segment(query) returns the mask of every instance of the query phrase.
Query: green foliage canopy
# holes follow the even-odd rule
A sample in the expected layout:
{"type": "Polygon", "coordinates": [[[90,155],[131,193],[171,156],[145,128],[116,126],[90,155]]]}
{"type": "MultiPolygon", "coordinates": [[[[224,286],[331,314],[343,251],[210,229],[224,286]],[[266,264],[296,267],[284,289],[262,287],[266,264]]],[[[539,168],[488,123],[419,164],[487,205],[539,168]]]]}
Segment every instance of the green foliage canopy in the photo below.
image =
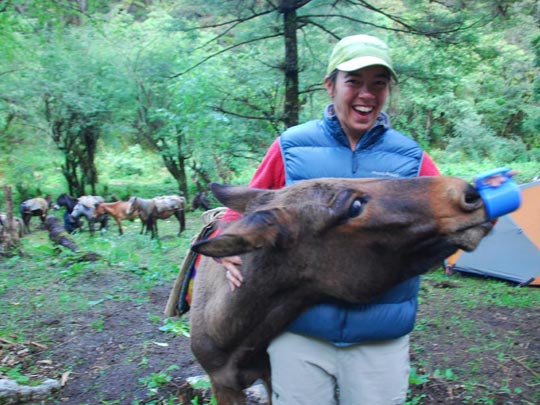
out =
{"type": "Polygon", "coordinates": [[[309,1],[149,1],[128,7],[122,2],[68,3],[45,0],[41,2],[7,2],[0,10],[0,57],[0,141],[2,162],[25,169],[17,172],[17,181],[36,181],[36,171],[47,170],[43,159],[14,159],[16,149],[57,146],[60,150],[50,158],[62,166],[69,184],[69,172],[78,194],[98,180],[97,157],[111,150],[129,154],[133,145],[140,144],[144,153],[157,154],[183,194],[187,195],[211,181],[246,181],[271,141],[283,130],[291,100],[286,83],[289,72],[298,72],[297,104],[300,122],[319,117],[328,98],[321,84],[331,46],[340,37],[362,31],[380,36],[390,44],[400,80],[388,107],[395,127],[417,139],[426,149],[445,151],[449,159],[488,159],[497,164],[540,160],[539,111],[540,11],[533,0],[498,2],[465,0],[459,3],[380,0],[376,2],[315,0],[309,1]],[[287,22],[293,12],[297,61],[285,55],[287,22]],[[74,153],[72,157],[53,129],[58,122],[69,123],[63,134],[71,134],[74,153]],[[89,132],[93,142],[80,142],[89,132]]]}

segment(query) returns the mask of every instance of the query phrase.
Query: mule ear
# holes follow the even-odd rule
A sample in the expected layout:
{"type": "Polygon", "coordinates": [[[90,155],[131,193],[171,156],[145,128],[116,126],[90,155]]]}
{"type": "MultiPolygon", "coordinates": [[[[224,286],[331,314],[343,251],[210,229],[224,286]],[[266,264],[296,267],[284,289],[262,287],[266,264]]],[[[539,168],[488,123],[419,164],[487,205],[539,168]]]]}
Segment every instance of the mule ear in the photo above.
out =
{"type": "Polygon", "coordinates": [[[226,206],[240,213],[244,213],[251,200],[261,194],[268,192],[268,190],[257,189],[241,186],[222,185],[217,183],[211,183],[210,186],[212,192],[217,199],[226,206]]]}
{"type": "Polygon", "coordinates": [[[203,255],[217,258],[222,257],[234,256],[254,250],[253,249],[248,240],[241,236],[237,235],[219,235],[219,236],[206,240],[195,243],[191,248],[194,251],[203,255]]]}
{"type": "Polygon", "coordinates": [[[229,227],[219,236],[196,243],[190,248],[194,251],[212,257],[225,257],[237,255],[250,252],[265,247],[269,247],[281,249],[294,245],[298,234],[298,228],[287,213],[283,210],[277,209],[260,211],[242,218],[234,223],[229,227]]]}

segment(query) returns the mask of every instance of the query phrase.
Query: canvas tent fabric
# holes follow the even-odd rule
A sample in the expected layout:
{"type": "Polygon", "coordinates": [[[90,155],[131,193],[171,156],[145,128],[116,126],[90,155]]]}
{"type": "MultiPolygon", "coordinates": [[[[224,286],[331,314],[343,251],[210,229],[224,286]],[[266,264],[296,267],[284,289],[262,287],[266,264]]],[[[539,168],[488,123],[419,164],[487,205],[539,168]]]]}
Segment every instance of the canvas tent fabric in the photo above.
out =
{"type": "Polygon", "coordinates": [[[460,250],[446,260],[446,264],[449,271],[457,271],[504,279],[525,285],[540,285],[540,181],[520,185],[522,196],[522,203],[519,209],[499,218],[491,233],[487,235],[473,252],[465,252],[460,250]]]}

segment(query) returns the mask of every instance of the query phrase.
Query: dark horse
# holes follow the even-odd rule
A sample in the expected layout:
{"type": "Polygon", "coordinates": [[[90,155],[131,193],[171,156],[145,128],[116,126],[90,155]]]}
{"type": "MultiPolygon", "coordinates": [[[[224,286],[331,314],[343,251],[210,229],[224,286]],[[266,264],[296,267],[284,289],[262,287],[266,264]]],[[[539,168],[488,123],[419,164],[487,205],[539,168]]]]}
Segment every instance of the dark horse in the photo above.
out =
{"type": "Polygon", "coordinates": [[[69,233],[73,233],[74,231],[82,226],[82,222],[78,217],[77,219],[72,217],[71,214],[74,208],[78,201],[78,199],[69,195],[63,192],[56,200],[54,207],[56,209],[60,209],[60,207],[64,207],[65,209],[63,216],[64,227],[69,233]]]}
{"type": "Polygon", "coordinates": [[[204,209],[206,211],[210,210],[210,201],[207,196],[205,192],[197,192],[197,193],[194,197],[191,203],[191,210],[194,211],[200,208],[204,209]]]}

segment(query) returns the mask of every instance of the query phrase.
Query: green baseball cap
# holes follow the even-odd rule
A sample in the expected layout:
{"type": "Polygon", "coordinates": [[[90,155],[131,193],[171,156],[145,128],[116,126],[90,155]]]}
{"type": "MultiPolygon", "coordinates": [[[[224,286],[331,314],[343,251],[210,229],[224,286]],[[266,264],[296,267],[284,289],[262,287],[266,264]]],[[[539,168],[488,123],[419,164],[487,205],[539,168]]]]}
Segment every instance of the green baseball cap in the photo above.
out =
{"type": "Polygon", "coordinates": [[[373,36],[360,34],[346,37],[342,39],[335,45],[330,58],[327,70],[327,75],[331,74],[335,69],[348,72],[354,71],[366,67],[376,65],[381,65],[387,67],[396,81],[397,76],[393,68],[389,49],[385,42],[373,36]]]}

